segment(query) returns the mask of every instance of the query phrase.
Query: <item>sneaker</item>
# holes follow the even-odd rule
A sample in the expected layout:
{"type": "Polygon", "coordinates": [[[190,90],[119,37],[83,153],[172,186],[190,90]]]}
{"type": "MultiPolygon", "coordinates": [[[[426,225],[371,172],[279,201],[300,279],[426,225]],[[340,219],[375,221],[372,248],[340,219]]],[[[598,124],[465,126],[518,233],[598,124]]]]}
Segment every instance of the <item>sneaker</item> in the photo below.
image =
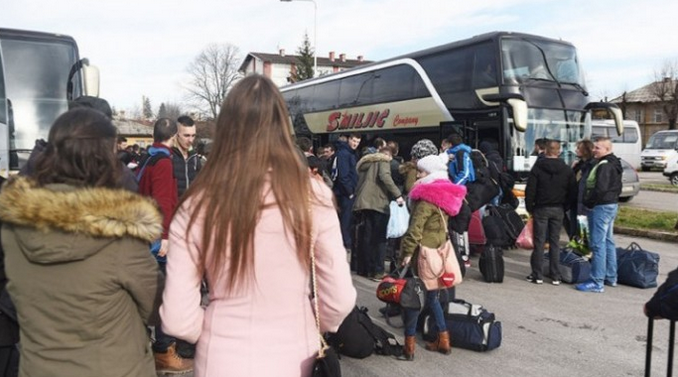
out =
{"type": "Polygon", "coordinates": [[[179,374],[191,372],[193,369],[193,360],[189,359],[183,358],[176,352],[176,343],[172,343],[166,352],[154,352],[156,371],[159,374],[165,373],[166,374],[179,374]]]}
{"type": "Polygon", "coordinates": [[[464,264],[466,269],[472,268],[471,267],[471,263],[470,259],[466,259],[468,260],[464,260],[464,264]]]}
{"type": "Polygon", "coordinates": [[[606,280],[603,284],[611,287],[617,287],[617,282],[611,282],[606,280]]]}
{"type": "Polygon", "coordinates": [[[574,287],[578,290],[584,292],[603,293],[605,288],[599,287],[592,281],[588,281],[580,284],[578,284],[574,287]]]}
{"type": "Polygon", "coordinates": [[[528,275],[526,278],[527,281],[536,284],[543,284],[543,280],[538,278],[536,278],[532,275],[528,275]]]}
{"type": "Polygon", "coordinates": [[[371,280],[377,282],[381,282],[381,280],[387,275],[384,273],[374,273],[376,274],[371,274],[370,279],[371,280]]]}
{"type": "Polygon", "coordinates": [[[559,286],[561,284],[561,280],[552,280],[552,285],[557,286],[559,286]]]}

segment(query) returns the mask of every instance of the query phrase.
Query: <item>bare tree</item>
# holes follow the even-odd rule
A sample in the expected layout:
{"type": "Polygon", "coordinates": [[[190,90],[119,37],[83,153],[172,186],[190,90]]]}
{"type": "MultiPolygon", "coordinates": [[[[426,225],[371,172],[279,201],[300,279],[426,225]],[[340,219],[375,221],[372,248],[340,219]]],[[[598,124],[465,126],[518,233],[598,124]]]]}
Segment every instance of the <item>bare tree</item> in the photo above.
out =
{"type": "Polygon", "coordinates": [[[199,108],[214,119],[216,119],[221,105],[229,89],[241,76],[238,70],[240,64],[239,49],[231,44],[210,44],[196,56],[194,60],[189,66],[187,70],[191,78],[190,85],[186,88],[189,93],[189,97],[194,101],[199,108]]]}
{"type": "Polygon", "coordinates": [[[664,113],[667,117],[669,129],[676,129],[676,121],[678,118],[678,61],[665,60],[660,70],[654,72],[655,80],[650,89],[653,95],[655,95],[661,104],[664,113]]]}
{"type": "Polygon", "coordinates": [[[183,109],[179,104],[170,102],[163,102],[160,106],[158,113],[158,118],[163,118],[175,119],[175,120],[183,114],[183,109]]]}

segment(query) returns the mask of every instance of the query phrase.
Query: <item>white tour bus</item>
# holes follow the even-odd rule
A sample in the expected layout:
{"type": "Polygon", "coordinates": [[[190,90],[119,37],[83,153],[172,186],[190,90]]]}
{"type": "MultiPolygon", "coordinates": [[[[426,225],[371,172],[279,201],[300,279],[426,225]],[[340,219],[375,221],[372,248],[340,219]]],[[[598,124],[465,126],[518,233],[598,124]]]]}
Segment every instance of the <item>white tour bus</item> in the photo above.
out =
{"type": "Polygon", "coordinates": [[[599,136],[605,136],[611,138],[613,145],[613,153],[627,162],[636,169],[640,169],[641,165],[641,158],[642,144],[639,125],[636,121],[628,120],[623,120],[624,129],[622,135],[618,135],[614,121],[610,120],[592,120],[592,138],[599,136]]]}

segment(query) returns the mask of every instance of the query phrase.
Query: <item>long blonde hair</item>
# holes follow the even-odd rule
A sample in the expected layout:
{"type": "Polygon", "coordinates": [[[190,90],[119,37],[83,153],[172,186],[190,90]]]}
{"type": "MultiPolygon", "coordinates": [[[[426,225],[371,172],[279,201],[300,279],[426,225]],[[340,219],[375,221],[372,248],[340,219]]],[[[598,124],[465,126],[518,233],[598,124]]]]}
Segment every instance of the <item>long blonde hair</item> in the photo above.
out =
{"type": "Polygon", "coordinates": [[[228,271],[226,291],[233,292],[254,277],[254,234],[261,212],[264,208],[264,188],[268,181],[281,213],[285,230],[291,232],[296,243],[298,259],[303,266],[309,266],[309,254],[311,226],[310,205],[308,195],[310,188],[308,169],[303,163],[290,134],[291,127],[286,105],[280,93],[271,80],[259,75],[252,75],[242,79],[232,88],[221,107],[216,126],[216,132],[210,157],[182,200],[193,199],[188,229],[194,224],[198,216],[204,216],[200,262],[201,273],[208,272],[215,276],[228,271]]]}

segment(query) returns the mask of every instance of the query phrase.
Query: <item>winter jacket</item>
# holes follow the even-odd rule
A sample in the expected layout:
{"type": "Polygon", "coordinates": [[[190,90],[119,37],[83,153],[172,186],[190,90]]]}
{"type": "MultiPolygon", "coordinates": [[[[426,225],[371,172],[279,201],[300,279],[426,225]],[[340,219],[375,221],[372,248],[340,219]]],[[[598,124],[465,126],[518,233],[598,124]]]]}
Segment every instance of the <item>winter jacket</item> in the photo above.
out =
{"type": "MultiPolygon", "coordinates": [[[[309,376],[314,357],[320,347],[310,297],[310,270],[299,263],[293,236],[283,225],[283,217],[272,192],[267,186],[261,190],[266,194],[252,244],[257,248],[253,258],[253,270],[256,282],[232,294],[227,293],[227,272],[215,277],[208,271],[206,277],[210,290],[210,300],[206,309],[201,306],[200,286],[203,276],[198,273],[199,252],[206,252],[202,243],[203,216],[198,216],[186,234],[192,208],[192,196],[179,208],[171,226],[166,285],[161,310],[163,328],[167,333],[197,344],[194,377],[211,376],[309,376]]],[[[323,183],[312,179],[312,188],[319,201],[312,206],[312,212],[321,328],[323,332],[336,330],[355,305],[356,291],[353,285],[331,192],[323,183]]]]}
{"type": "Polygon", "coordinates": [[[669,273],[666,280],[657,290],[651,299],[645,304],[646,314],[650,317],[659,317],[671,320],[678,320],[678,268],[669,273]]]}
{"type": "Polygon", "coordinates": [[[357,164],[358,175],[359,179],[356,193],[356,197],[353,208],[354,211],[367,210],[371,210],[386,214],[390,214],[389,205],[390,201],[400,197],[402,194],[393,181],[391,174],[391,168],[389,158],[385,155],[381,153],[375,153],[364,156],[357,164]]]}
{"type": "Polygon", "coordinates": [[[151,149],[149,147],[149,155],[153,155],[154,149],[163,150],[169,153],[170,158],[162,158],[152,165],[150,164],[142,165],[143,172],[139,181],[139,193],[152,198],[156,201],[160,208],[163,218],[163,226],[162,239],[167,239],[171,219],[178,202],[177,185],[173,170],[173,163],[171,157],[171,149],[160,143],[154,143],[151,149]]]}
{"type": "Polygon", "coordinates": [[[590,171],[586,179],[586,189],[583,202],[586,207],[592,208],[597,205],[612,204],[617,203],[622,189],[622,177],[623,169],[618,157],[613,154],[609,154],[598,161],[596,165],[590,171]]]}
{"type": "Polygon", "coordinates": [[[410,214],[410,223],[407,231],[401,241],[401,253],[403,257],[413,255],[419,244],[429,247],[436,248],[442,245],[446,240],[448,216],[454,216],[458,214],[466,194],[466,186],[454,184],[447,179],[438,179],[429,182],[419,181],[415,185],[409,195],[412,204],[410,214]]]}
{"type": "Polygon", "coordinates": [[[472,150],[467,144],[459,144],[447,150],[447,154],[456,156],[455,158],[449,162],[448,167],[451,180],[456,184],[460,184],[464,185],[471,182],[475,181],[475,171],[470,156],[472,150]],[[462,162],[459,161],[460,154],[462,157],[462,162]]]}
{"type": "Polygon", "coordinates": [[[188,157],[184,159],[182,152],[178,148],[174,147],[172,150],[172,159],[174,175],[177,183],[177,191],[178,197],[181,197],[194,180],[202,165],[200,157],[194,150],[188,152],[188,157]]]}
{"type": "Polygon", "coordinates": [[[417,179],[417,168],[415,162],[409,161],[402,164],[399,168],[400,173],[404,178],[404,194],[409,193],[414,186],[417,179]]]}
{"type": "Polygon", "coordinates": [[[358,176],[356,168],[356,163],[357,163],[355,150],[351,149],[347,142],[341,141],[337,141],[336,146],[336,178],[333,186],[333,190],[337,196],[348,197],[355,194],[355,193],[358,182],[358,176]]]}
{"type": "Polygon", "coordinates": [[[160,235],[162,217],[151,200],[122,189],[94,188],[79,188],[63,184],[55,184],[39,187],[25,177],[9,181],[0,195],[0,218],[3,222],[2,239],[9,282],[7,288],[17,308],[21,337],[21,353],[20,376],[42,377],[105,376],[155,376],[154,360],[146,327],[157,323],[157,313],[162,291],[162,276],[148,249],[148,243],[160,235]]]}
{"type": "Polygon", "coordinates": [[[576,203],[572,203],[572,208],[577,208],[577,215],[586,215],[587,212],[583,204],[583,200],[586,189],[586,179],[589,173],[595,164],[595,160],[591,158],[587,160],[580,160],[573,166],[573,170],[577,184],[577,192],[576,203]]]}
{"type": "Polygon", "coordinates": [[[394,156],[390,162],[391,175],[393,180],[395,184],[402,193],[404,189],[405,178],[400,172],[399,168],[404,162],[403,158],[398,156],[394,156]]]}
{"type": "Polygon", "coordinates": [[[567,210],[576,197],[576,181],[572,169],[562,160],[558,158],[544,158],[535,162],[529,174],[525,192],[525,202],[526,210],[531,214],[536,208],[545,207],[552,207],[559,206],[567,210]]]}

